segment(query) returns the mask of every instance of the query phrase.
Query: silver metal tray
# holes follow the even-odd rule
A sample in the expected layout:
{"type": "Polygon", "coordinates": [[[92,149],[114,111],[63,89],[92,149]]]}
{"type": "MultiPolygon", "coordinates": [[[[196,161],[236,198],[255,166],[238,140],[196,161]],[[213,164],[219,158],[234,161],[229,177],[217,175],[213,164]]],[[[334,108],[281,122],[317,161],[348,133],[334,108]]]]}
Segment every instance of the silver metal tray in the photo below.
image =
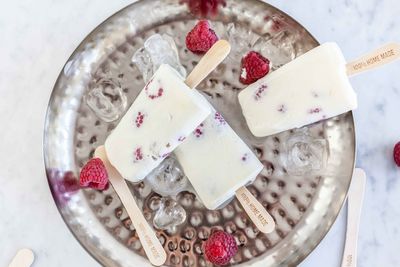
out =
{"type": "MultiPolygon", "coordinates": [[[[264,138],[255,138],[250,134],[238,105],[237,94],[245,86],[238,82],[241,57],[231,56],[198,87],[237,132],[256,152],[266,167],[249,188],[276,219],[277,227],[273,233],[265,235],[257,231],[235,199],[221,210],[207,211],[192,192],[182,192],[176,198],[186,208],[187,220],[173,232],[156,230],[168,254],[167,266],[213,266],[204,260],[200,244],[210,233],[213,228],[225,229],[233,234],[240,245],[239,252],[232,261],[230,265],[255,266],[296,266],[316,247],[332,225],[344,201],[354,168],[355,152],[355,136],[352,112],[307,127],[302,130],[291,131],[264,138]],[[289,144],[306,131],[309,139],[323,141],[326,145],[323,166],[299,173],[291,171],[291,162],[286,160],[289,144]]],[[[88,189],[82,190],[76,185],[80,168],[92,155],[95,148],[103,143],[108,134],[116,125],[117,121],[107,123],[99,119],[85,103],[85,92],[100,81],[111,81],[119,85],[127,95],[128,107],[145,84],[138,70],[131,62],[132,55],[143,43],[146,38],[155,33],[167,33],[172,36],[177,44],[182,63],[190,71],[200,58],[186,50],[184,42],[185,35],[193,26],[198,18],[190,13],[187,6],[178,0],[148,0],[134,3],[109,18],[86,37],[67,62],[56,83],[51,98],[46,119],[44,139],[44,153],[47,176],[53,195],[61,214],[71,231],[86,250],[104,266],[150,266],[145,257],[138,238],[120,201],[111,187],[103,192],[88,189]]],[[[220,37],[225,38],[228,24],[233,22],[254,40],[254,48],[270,58],[275,69],[319,44],[301,25],[286,14],[263,2],[254,0],[228,0],[217,16],[210,19],[220,37]]],[[[142,207],[145,215],[151,223],[154,214],[154,207],[161,197],[152,191],[146,181],[138,184],[130,184],[133,193],[142,207]]],[[[233,50],[244,40],[232,39],[233,50]]],[[[199,168],[203,167],[199,161],[199,168]]]]}

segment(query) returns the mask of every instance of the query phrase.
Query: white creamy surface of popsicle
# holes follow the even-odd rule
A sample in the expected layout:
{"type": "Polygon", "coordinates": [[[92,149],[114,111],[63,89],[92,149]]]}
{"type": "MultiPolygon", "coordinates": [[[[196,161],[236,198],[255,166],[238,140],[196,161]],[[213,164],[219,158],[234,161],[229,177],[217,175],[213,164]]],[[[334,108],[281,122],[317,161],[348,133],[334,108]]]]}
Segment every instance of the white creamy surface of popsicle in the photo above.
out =
{"type": "Polygon", "coordinates": [[[153,77],[137,97],[132,105],[114,130],[107,139],[105,143],[106,152],[109,159],[112,164],[121,174],[124,178],[134,182],[142,180],[148,174],[192,132],[210,113],[209,104],[185,84],[177,72],[168,65],[161,65],[153,77]]]}
{"type": "Polygon", "coordinates": [[[260,137],[274,134],[291,129],[301,127],[322,120],[333,117],[357,108],[357,97],[349,81],[346,71],[346,61],[340,49],[336,43],[326,43],[313,49],[244,89],[239,95],[239,101],[248,125],[254,135],[260,137]]]}
{"type": "Polygon", "coordinates": [[[185,173],[204,205],[209,209],[215,209],[235,195],[235,191],[241,187],[253,181],[263,168],[263,165],[249,148],[234,131],[228,124],[219,112],[215,111],[210,105],[212,111],[210,116],[202,123],[195,130],[174,152],[176,155],[185,173]]]}

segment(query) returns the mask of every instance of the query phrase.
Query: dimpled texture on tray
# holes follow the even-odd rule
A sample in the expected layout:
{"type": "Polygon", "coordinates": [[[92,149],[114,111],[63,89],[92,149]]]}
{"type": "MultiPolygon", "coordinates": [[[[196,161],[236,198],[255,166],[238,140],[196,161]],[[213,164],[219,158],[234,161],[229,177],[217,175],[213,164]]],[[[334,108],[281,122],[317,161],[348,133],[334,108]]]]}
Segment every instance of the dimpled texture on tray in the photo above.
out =
{"type": "MultiPolygon", "coordinates": [[[[132,56],[148,37],[155,33],[166,33],[174,37],[181,60],[189,74],[200,58],[185,48],[185,35],[193,27],[197,20],[179,0],[149,0],[135,3],[111,17],[88,36],[70,58],[60,75],[53,92],[46,119],[44,149],[46,169],[50,187],[58,207],[65,221],[80,243],[102,264],[107,267],[126,266],[150,266],[128,216],[112,187],[103,192],[87,189],[78,191],[75,183],[80,169],[93,154],[96,147],[102,145],[118,121],[105,122],[97,117],[85,103],[85,93],[93,87],[109,86],[112,101],[121,102],[121,89],[126,94],[128,108],[144,85],[140,72],[131,61],[132,56]]],[[[284,159],[287,141],[299,131],[290,131],[264,138],[253,138],[247,127],[238,103],[237,94],[244,86],[239,82],[240,58],[230,56],[198,87],[235,130],[256,153],[265,167],[249,189],[272,215],[277,223],[276,230],[269,234],[261,234],[250,221],[237,201],[233,200],[223,208],[215,211],[206,210],[193,193],[186,191],[178,194],[176,201],[186,209],[187,220],[172,231],[157,230],[168,257],[167,266],[213,266],[204,260],[201,244],[210,234],[212,229],[222,229],[233,234],[239,245],[239,251],[232,261],[232,265],[255,266],[295,266],[314,249],[332,225],[342,205],[351,179],[355,153],[355,141],[353,117],[350,113],[307,127],[308,135],[316,139],[326,141],[326,161],[323,168],[295,175],[286,168],[284,159]]],[[[220,14],[210,20],[220,38],[227,38],[228,23],[234,22],[236,27],[249,30],[255,49],[271,59],[274,69],[307,51],[318,44],[309,33],[287,15],[260,1],[228,0],[226,7],[220,9],[220,14]]],[[[130,184],[131,190],[143,210],[145,216],[151,224],[161,200],[160,196],[152,191],[148,183],[144,181],[138,184],[130,184]]],[[[232,43],[233,49],[240,44],[232,43]]]]}

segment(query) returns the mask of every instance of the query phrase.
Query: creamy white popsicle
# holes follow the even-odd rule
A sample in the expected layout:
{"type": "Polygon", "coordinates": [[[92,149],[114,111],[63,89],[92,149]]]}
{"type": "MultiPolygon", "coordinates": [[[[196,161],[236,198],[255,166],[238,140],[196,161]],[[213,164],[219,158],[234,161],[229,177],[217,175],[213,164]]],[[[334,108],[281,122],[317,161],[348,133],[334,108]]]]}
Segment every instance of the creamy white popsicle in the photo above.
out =
{"type": "Polygon", "coordinates": [[[196,128],[196,130],[174,151],[186,175],[205,206],[209,209],[216,209],[226,201],[235,196],[235,191],[253,181],[263,168],[262,164],[246,144],[241,139],[228,124],[219,112],[215,111],[210,105],[212,111],[210,116],[196,128]]]}
{"type": "Polygon", "coordinates": [[[153,77],[137,97],[132,105],[111,134],[110,134],[105,143],[105,149],[109,160],[125,179],[135,182],[142,180],[148,174],[191,133],[210,113],[209,104],[185,84],[183,80],[175,70],[168,65],[161,65],[153,77]]]}
{"type": "Polygon", "coordinates": [[[346,70],[346,61],[340,49],[336,43],[326,43],[313,49],[244,89],[239,95],[239,101],[248,126],[253,134],[258,137],[267,136],[291,129],[301,127],[322,120],[339,115],[357,108],[357,97],[350,83],[346,70]]]}

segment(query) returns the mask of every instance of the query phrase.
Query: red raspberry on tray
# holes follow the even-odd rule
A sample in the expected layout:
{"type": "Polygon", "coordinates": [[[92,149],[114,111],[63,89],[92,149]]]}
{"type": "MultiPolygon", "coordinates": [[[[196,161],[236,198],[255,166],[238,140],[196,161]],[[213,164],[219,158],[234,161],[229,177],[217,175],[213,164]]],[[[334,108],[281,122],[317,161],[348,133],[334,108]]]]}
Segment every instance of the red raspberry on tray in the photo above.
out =
{"type": "Polygon", "coordinates": [[[214,43],[218,41],[218,37],[214,31],[210,27],[210,23],[206,20],[200,20],[195,26],[188,34],[186,37],[186,45],[188,49],[194,53],[198,54],[202,54],[206,52],[211,48],[214,43]]]}
{"type": "Polygon", "coordinates": [[[270,61],[266,58],[264,57],[260,54],[254,51],[251,51],[248,53],[242,58],[241,65],[240,82],[244,84],[249,84],[254,83],[254,82],[268,74],[270,70],[270,61]]]}
{"type": "Polygon", "coordinates": [[[231,259],[238,251],[238,247],[235,240],[233,236],[223,231],[215,231],[204,244],[204,251],[206,259],[212,263],[218,265],[224,265],[228,264],[231,259]]]}
{"type": "Polygon", "coordinates": [[[400,167],[400,142],[399,142],[395,145],[393,153],[394,160],[397,166],[400,167]]]}
{"type": "Polygon", "coordinates": [[[182,0],[181,3],[185,3],[187,4],[189,9],[193,14],[197,15],[206,16],[210,14],[214,16],[218,13],[218,9],[220,5],[222,6],[226,6],[226,4],[225,0],[182,0]]]}
{"type": "Polygon", "coordinates": [[[100,190],[104,190],[108,188],[108,174],[104,164],[103,164],[102,160],[97,158],[92,158],[82,169],[80,175],[80,186],[85,187],[89,187],[93,189],[100,190]]]}

